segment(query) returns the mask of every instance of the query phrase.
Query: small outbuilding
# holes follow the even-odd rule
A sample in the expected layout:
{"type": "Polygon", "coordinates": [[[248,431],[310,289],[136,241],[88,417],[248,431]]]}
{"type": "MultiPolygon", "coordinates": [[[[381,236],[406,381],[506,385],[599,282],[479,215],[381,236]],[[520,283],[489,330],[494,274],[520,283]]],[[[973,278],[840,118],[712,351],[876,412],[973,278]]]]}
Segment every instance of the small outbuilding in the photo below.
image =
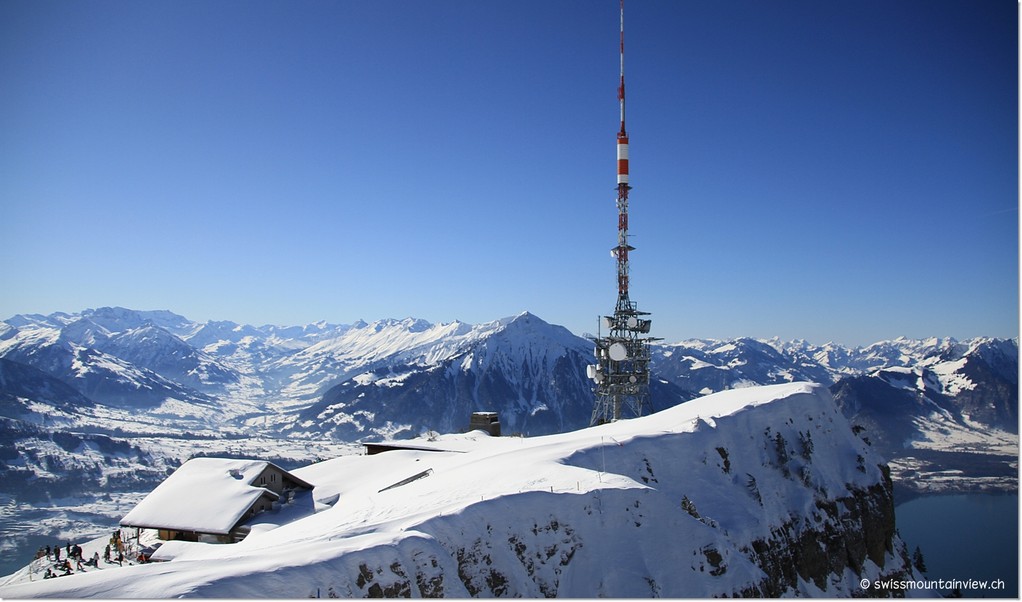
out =
{"type": "Polygon", "coordinates": [[[259,513],[272,508],[275,503],[287,503],[296,491],[314,489],[312,485],[268,461],[210,458],[195,458],[182,465],[144,499],[120,521],[120,526],[159,530],[159,539],[229,543],[240,541],[248,534],[247,521],[259,513]]]}
{"type": "Polygon", "coordinates": [[[472,412],[470,419],[469,430],[481,430],[495,437],[501,436],[501,429],[498,412],[472,412]]]}

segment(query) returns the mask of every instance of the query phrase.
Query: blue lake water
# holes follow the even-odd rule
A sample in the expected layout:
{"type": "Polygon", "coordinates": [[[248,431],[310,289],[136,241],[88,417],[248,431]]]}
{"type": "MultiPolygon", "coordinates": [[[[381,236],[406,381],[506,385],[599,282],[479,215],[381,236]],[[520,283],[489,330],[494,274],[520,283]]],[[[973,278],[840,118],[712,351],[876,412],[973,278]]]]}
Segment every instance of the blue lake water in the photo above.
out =
{"type": "MultiPolygon", "coordinates": [[[[982,597],[1017,598],[1019,589],[1019,533],[1018,529],[1019,499],[1018,494],[966,494],[926,496],[896,506],[896,522],[898,531],[912,553],[917,546],[921,549],[928,571],[923,576],[928,580],[977,580],[990,582],[990,588],[997,579],[1004,581],[1004,590],[962,589],[961,594],[966,597],[982,597]]],[[[942,595],[949,595],[951,591],[937,591],[942,595]]]]}

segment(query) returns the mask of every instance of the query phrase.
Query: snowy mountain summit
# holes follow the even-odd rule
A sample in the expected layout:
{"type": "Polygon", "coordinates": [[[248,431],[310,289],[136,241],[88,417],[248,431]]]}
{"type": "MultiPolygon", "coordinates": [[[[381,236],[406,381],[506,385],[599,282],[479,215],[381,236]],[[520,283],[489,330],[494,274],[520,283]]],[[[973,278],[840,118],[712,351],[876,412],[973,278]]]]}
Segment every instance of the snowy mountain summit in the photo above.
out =
{"type": "Polygon", "coordinates": [[[640,418],[548,436],[491,438],[479,431],[408,442],[416,447],[368,456],[345,456],[293,470],[295,475],[315,486],[316,513],[292,520],[264,512],[261,527],[237,544],[167,542],[158,553],[166,562],[97,570],[28,584],[24,572],[0,586],[2,597],[158,597],[455,596],[676,597],[812,595],[843,596],[878,593],[860,588],[863,580],[916,578],[904,545],[895,532],[892,485],[884,462],[868,443],[856,436],[824,387],[805,382],[723,391],[640,418]]]}

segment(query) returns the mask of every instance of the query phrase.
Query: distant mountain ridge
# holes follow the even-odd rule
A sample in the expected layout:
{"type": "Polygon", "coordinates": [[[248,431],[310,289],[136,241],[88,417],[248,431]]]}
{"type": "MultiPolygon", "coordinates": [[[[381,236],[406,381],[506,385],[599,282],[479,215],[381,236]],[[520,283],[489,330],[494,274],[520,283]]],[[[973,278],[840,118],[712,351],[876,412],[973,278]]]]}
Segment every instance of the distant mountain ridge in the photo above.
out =
{"type": "MultiPolygon", "coordinates": [[[[322,322],[300,326],[254,326],[225,321],[198,323],[168,311],[139,311],[122,308],[102,308],[73,313],[19,315],[5,320],[0,328],[0,357],[34,368],[65,383],[96,403],[110,406],[158,408],[170,401],[177,407],[218,407],[227,421],[256,416],[290,434],[301,432],[353,437],[400,432],[398,415],[385,413],[393,425],[375,430],[366,413],[377,413],[365,396],[382,401],[390,395],[406,399],[406,413],[427,396],[422,387],[446,390],[461,409],[495,409],[512,428],[539,423],[541,432],[576,428],[587,423],[591,391],[583,375],[592,351],[591,342],[527,313],[475,326],[464,323],[434,324],[415,318],[338,325],[322,322]],[[314,417],[326,410],[333,421],[349,406],[362,415],[367,428],[316,428],[314,417]],[[566,406],[557,420],[529,420],[558,404],[566,406]],[[460,372],[466,375],[455,384],[437,382],[460,372]]],[[[954,414],[959,409],[975,422],[1017,433],[1017,340],[979,338],[961,342],[947,338],[916,340],[900,338],[863,347],[741,338],[732,340],[694,340],[654,346],[652,366],[655,373],[654,409],[662,409],[698,395],[744,386],[805,380],[831,385],[853,378],[839,389],[850,393],[853,382],[905,369],[930,380],[919,391],[954,414]]],[[[886,387],[903,388],[902,380],[885,379],[886,387]]],[[[452,418],[439,421],[436,428],[456,426],[452,418]]]]}
{"type": "Polygon", "coordinates": [[[693,340],[661,347],[654,357],[654,365],[661,376],[688,389],[705,393],[756,384],[772,384],[802,380],[832,385],[847,379],[880,378],[886,385],[899,389],[910,388],[932,397],[939,403],[949,404],[949,412],[958,406],[971,420],[1017,433],[1018,341],[1013,339],[977,338],[960,342],[951,338],[935,338],[916,340],[903,338],[875,343],[865,347],[848,348],[829,343],[823,346],[814,346],[802,341],[783,343],[777,340],[761,340],[742,338],[728,341],[693,340]],[[916,381],[908,386],[909,374],[915,374],[916,381]]]}

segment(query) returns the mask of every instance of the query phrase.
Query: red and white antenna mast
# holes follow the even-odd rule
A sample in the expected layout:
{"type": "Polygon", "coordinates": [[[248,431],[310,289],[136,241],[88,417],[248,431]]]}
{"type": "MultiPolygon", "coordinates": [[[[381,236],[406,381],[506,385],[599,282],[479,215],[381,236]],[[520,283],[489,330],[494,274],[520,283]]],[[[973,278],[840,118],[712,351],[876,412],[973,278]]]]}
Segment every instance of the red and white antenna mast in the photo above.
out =
{"type": "Polygon", "coordinates": [[[635,303],[629,298],[629,253],[635,249],[628,242],[629,153],[629,142],[625,120],[624,27],[624,0],[620,0],[620,78],[618,96],[620,107],[620,129],[617,135],[617,180],[618,244],[612,250],[617,266],[618,296],[614,314],[602,317],[602,324],[609,332],[594,339],[597,363],[588,367],[588,375],[594,382],[595,403],[590,425],[619,420],[625,409],[634,416],[641,416],[649,407],[649,376],[650,342],[657,339],[645,336],[650,330],[651,320],[644,317],[649,313],[638,311],[635,303]]]}
{"type": "Polygon", "coordinates": [[[620,129],[617,135],[617,180],[618,236],[618,245],[614,250],[614,254],[617,260],[617,269],[619,301],[628,301],[629,268],[628,263],[628,252],[635,249],[628,244],[628,193],[630,189],[629,182],[628,135],[626,129],[625,106],[624,40],[624,0],[620,0],[620,82],[618,90],[618,96],[620,108],[620,129]]]}

